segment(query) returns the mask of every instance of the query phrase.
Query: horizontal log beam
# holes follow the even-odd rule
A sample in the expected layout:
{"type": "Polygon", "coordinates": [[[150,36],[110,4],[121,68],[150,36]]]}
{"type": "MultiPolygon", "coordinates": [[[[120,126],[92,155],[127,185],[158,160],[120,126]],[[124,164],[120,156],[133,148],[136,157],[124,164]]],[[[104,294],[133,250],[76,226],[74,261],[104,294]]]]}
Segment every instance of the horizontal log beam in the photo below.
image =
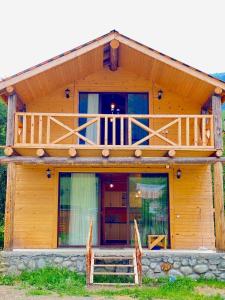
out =
{"type": "Polygon", "coordinates": [[[219,157],[221,158],[213,157],[177,157],[173,158],[167,157],[142,157],[137,160],[135,157],[110,157],[106,158],[100,157],[77,157],[73,158],[63,157],[43,157],[43,158],[24,156],[11,156],[13,157],[0,156],[0,164],[7,164],[13,162],[19,164],[33,164],[62,165],[105,165],[103,166],[110,165],[127,165],[131,164],[136,166],[139,165],[150,165],[181,164],[213,164],[217,162],[222,162],[220,163],[225,164],[225,157],[219,157]]]}

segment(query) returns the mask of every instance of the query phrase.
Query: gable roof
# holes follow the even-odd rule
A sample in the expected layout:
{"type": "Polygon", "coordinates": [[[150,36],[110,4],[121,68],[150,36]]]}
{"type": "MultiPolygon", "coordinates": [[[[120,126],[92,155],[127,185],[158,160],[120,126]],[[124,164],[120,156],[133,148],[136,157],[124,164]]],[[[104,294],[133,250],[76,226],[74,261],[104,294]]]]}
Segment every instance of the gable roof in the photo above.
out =
{"type": "Polygon", "coordinates": [[[24,80],[31,78],[34,76],[67,62],[88,52],[106,44],[115,39],[129,47],[136,50],[169,66],[176,69],[188,74],[205,82],[213,86],[223,88],[221,89],[225,90],[225,82],[208,74],[190,66],[175,59],[138,42],[126,36],[121,34],[115,30],[108,33],[89,42],[79,46],[43,62],[16,74],[6,78],[0,81],[0,92],[3,92],[6,87],[17,84],[24,80]]]}

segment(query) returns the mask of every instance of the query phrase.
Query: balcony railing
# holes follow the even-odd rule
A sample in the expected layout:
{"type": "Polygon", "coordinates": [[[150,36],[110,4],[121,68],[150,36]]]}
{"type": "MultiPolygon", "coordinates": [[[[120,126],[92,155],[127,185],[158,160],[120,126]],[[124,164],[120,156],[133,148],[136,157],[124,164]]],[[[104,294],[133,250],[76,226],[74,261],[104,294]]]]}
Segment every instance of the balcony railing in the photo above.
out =
{"type": "Polygon", "coordinates": [[[214,149],[213,119],[213,115],[128,115],[81,114],[59,113],[27,113],[19,112],[15,114],[15,141],[14,146],[21,147],[34,147],[67,149],[69,147],[97,149],[109,148],[114,149],[134,149],[138,148],[149,149],[168,149],[172,148],[177,149],[200,149],[205,148],[210,149],[214,149]]]}

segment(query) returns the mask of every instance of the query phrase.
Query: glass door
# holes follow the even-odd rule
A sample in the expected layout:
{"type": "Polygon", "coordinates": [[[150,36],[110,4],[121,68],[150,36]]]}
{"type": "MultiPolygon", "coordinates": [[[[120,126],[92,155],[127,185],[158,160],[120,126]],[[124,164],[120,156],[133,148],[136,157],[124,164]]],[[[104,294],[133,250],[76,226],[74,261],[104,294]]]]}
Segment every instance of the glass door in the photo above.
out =
{"type": "Polygon", "coordinates": [[[93,220],[93,245],[98,245],[98,224],[99,180],[96,174],[92,173],[60,173],[59,180],[59,217],[58,240],[58,246],[85,246],[87,240],[89,229],[90,221],[93,220]]]}
{"type": "Polygon", "coordinates": [[[131,232],[131,244],[133,244],[133,222],[135,218],[138,223],[142,245],[146,247],[147,245],[147,235],[169,235],[169,209],[168,186],[168,174],[134,174],[129,176],[129,217],[131,232]]]}

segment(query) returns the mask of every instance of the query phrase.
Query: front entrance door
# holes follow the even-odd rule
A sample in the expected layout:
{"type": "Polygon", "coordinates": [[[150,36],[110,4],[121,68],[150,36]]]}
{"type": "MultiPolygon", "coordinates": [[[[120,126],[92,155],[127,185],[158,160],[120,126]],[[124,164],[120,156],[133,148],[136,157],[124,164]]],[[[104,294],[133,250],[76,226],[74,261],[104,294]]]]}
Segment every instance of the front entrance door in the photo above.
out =
{"type": "Polygon", "coordinates": [[[100,178],[101,178],[102,193],[102,224],[101,228],[102,232],[101,237],[101,245],[127,245],[129,241],[128,211],[128,174],[102,174],[100,178]]]}

